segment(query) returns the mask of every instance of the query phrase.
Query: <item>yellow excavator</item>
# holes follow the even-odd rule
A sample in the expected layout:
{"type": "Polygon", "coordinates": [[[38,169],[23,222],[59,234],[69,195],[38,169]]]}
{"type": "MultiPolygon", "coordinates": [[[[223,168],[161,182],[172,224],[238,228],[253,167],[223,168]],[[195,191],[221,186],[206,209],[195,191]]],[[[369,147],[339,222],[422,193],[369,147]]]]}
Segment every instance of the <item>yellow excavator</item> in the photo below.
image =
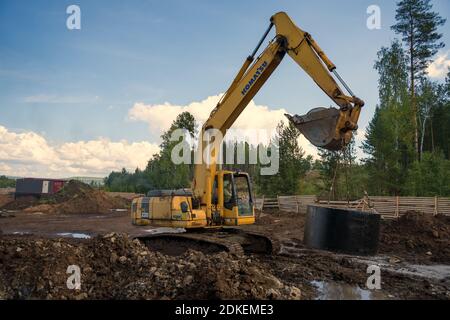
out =
{"type": "MultiPolygon", "coordinates": [[[[197,231],[170,236],[184,241],[191,239],[197,241],[218,242],[206,237],[197,237],[207,229],[217,229],[226,230],[236,240],[237,229],[225,227],[253,224],[255,220],[254,201],[252,197],[251,182],[248,173],[217,170],[217,159],[222,141],[204,139],[212,129],[219,130],[223,137],[228,130],[278,66],[287,53],[340,108],[316,108],[301,116],[285,115],[313,145],[330,150],[339,150],[349,143],[357,126],[358,119],[364,102],[355,96],[337,72],[336,67],[325,54],[309,33],[304,31],[295,25],[286,13],[280,12],[271,17],[270,25],[252,53],[246,60],[233,81],[203,126],[198,140],[201,145],[196,152],[203,152],[209,143],[215,146],[210,149],[210,162],[195,165],[192,188],[188,190],[162,190],[150,191],[147,196],[134,199],[131,208],[132,223],[136,225],[146,225],[159,227],[180,228],[197,231]],[[274,25],[276,29],[276,35],[269,43],[265,50],[255,59],[256,54],[274,25]],[[344,86],[349,95],[344,93],[336,82],[335,78],[344,86]]],[[[245,234],[238,242],[248,248],[253,246],[251,240],[261,240],[261,236],[245,234]]],[[[170,237],[167,233],[158,235],[159,238],[170,237]]],[[[226,237],[221,235],[222,243],[226,237]]],[[[268,241],[263,240],[265,247],[268,241]]]]}

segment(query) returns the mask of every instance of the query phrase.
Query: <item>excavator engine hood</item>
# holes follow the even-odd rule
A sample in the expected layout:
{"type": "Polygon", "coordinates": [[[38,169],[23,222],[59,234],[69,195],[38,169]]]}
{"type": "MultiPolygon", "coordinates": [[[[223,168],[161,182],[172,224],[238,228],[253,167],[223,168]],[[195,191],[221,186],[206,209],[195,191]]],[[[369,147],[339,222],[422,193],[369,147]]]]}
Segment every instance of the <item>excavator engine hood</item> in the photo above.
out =
{"type": "Polygon", "coordinates": [[[341,150],[344,146],[345,142],[340,136],[339,131],[337,128],[338,122],[341,115],[339,110],[335,108],[329,108],[319,107],[311,110],[305,115],[301,116],[297,115],[293,116],[286,114],[287,117],[304,136],[314,145],[318,147],[333,151],[341,150]]]}

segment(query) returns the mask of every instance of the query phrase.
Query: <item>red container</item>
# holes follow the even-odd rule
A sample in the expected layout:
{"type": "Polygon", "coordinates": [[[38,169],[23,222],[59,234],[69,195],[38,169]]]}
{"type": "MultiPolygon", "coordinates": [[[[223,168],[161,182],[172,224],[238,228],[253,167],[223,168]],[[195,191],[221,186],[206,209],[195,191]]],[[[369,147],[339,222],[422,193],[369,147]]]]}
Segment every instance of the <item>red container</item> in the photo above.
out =
{"type": "Polygon", "coordinates": [[[60,181],[57,180],[53,180],[52,183],[52,193],[56,193],[63,188],[65,181],[60,180],[60,181]]]}

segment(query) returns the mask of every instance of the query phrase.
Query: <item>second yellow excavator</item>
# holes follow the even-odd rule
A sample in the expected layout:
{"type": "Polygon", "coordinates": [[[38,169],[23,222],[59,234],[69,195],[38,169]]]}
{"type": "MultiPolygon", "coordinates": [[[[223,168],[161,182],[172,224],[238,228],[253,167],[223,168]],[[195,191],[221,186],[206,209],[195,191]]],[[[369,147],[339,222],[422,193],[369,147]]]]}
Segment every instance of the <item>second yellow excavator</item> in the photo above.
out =
{"type": "MultiPolygon", "coordinates": [[[[217,157],[222,141],[205,141],[204,137],[213,129],[221,131],[223,137],[228,130],[278,66],[287,53],[340,108],[317,108],[310,111],[305,116],[286,115],[309,141],[316,146],[330,150],[340,150],[351,141],[353,131],[357,129],[357,122],[364,102],[355,96],[337,72],[336,67],[322,50],[309,33],[305,32],[294,24],[286,13],[280,12],[271,17],[269,27],[251,55],[247,58],[233,81],[203,126],[198,141],[204,144],[197,150],[204,150],[208,142],[214,144],[214,149],[209,147],[211,162],[195,165],[193,182],[191,190],[162,190],[150,191],[147,197],[133,199],[131,214],[133,224],[175,228],[194,229],[202,229],[251,224],[255,223],[254,201],[252,197],[251,182],[247,173],[217,170],[217,157]],[[276,35],[263,52],[255,59],[256,54],[274,25],[276,29],[276,35]],[[345,94],[336,82],[335,78],[344,86],[349,95],[345,94]]],[[[240,243],[245,247],[252,247],[251,236],[246,235],[240,243]]],[[[200,238],[188,233],[178,237],[191,238],[198,242],[200,238]]],[[[236,239],[236,232],[229,229],[227,233],[233,233],[236,239]]],[[[253,239],[259,237],[254,234],[253,239]]]]}

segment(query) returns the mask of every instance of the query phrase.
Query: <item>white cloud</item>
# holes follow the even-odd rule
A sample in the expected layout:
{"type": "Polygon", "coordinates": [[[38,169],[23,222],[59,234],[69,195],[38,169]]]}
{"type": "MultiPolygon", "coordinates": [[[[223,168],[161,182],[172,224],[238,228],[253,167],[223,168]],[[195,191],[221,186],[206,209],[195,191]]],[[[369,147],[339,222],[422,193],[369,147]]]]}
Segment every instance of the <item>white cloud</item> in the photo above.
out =
{"type": "MultiPolygon", "coordinates": [[[[181,113],[187,111],[191,113],[199,123],[204,123],[208,118],[211,112],[216,106],[222,95],[210,96],[199,102],[192,102],[186,105],[174,105],[168,102],[161,104],[153,104],[136,103],[129,111],[128,118],[133,121],[142,121],[147,123],[151,132],[159,135],[164,131],[168,129],[175,118],[181,113]]],[[[263,129],[269,131],[274,130],[280,121],[288,121],[284,115],[287,111],[284,109],[272,109],[267,106],[262,105],[258,105],[252,100],[231,128],[244,130],[263,129]]],[[[311,144],[301,135],[299,142],[306,154],[317,155],[317,149],[311,144]]]]}
{"type": "Polygon", "coordinates": [[[8,131],[6,127],[0,126],[0,161],[18,161],[26,163],[31,162],[40,163],[44,164],[54,160],[57,156],[54,149],[49,146],[45,138],[40,135],[33,132],[17,133],[8,131]]]}
{"type": "Polygon", "coordinates": [[[136,142],[130,143],[124,140],[113,142],[107,139],[100,139],[87,141],[69,142],[61,144],[51,144],[42,136],[33,132],[18,133],[10,131],[6,127],[0,126],[0,174],[19,176],[65,177],[77,175],[98,176],[103,176],[114,170],[119,170],[123,167],[129,170],[133,170],[137,167],[144,169],[151,156],[159,151],[158,145],[146,142],[136,142]]]}
{"type": "MultiPolygon", "coordinates": [[[[207,120],[211,112],[216,106],[222,95],[210,96],[199,102],[193,102],[186,105],[174,105],[168,102],[152,105],[153,104],[136,103],[129,111],[128,115],[129,119],[136,121],[143,121],[148,123],[149,127],[152,132],[161,132],[167,130],[178,114],[187,111],[191,113],[199,123],[203,123],[207,120]]],[[[270,110],[268,106],[256,105],[252,100],[232,127],[236,129],[256,129],[276,127],[279,121],[285,119],[284,115],[287,111],[283,109],[270,110]]]]}
{"type": "Polygon", "coordinates": [[[427,71],[428,75],[433,78],[444,78],[447,74],[449,70],[450,66],[450,59],[449,57],[450,51],[447,52],[438,54],[438,57],[428,66],[427,71]]]}
{"type": "Polygon", "coordinates": [[[5,163],[1,162],[0,163],[0,172],[10,172],[10,171],[12,168],[5,163]]]}

